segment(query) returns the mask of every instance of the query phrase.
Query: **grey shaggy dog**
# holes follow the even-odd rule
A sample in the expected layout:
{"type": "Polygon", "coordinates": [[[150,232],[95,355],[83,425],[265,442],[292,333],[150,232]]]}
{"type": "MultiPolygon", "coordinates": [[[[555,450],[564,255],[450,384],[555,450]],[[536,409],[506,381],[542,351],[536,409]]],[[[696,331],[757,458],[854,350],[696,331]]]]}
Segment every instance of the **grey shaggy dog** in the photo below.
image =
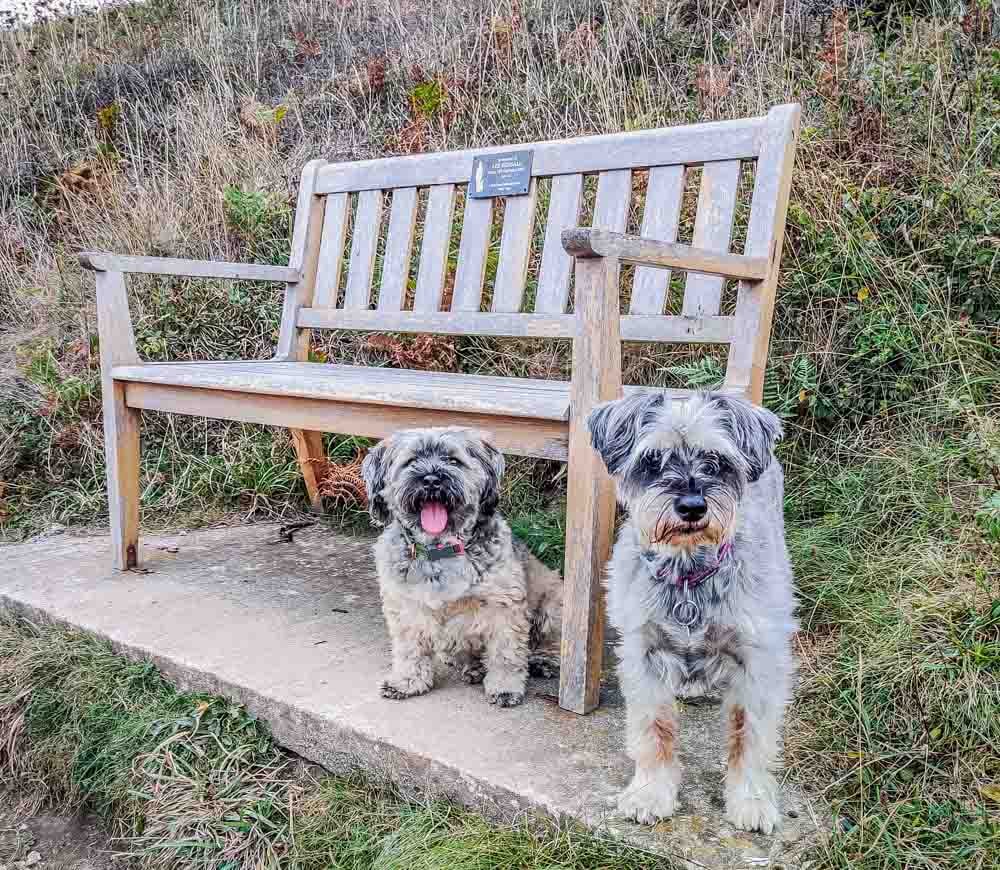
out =
{"type": "Polygon", "coordinates": [[[723,720],[728,736],[728,762],[725,783],[726,818],[741,829],[771,832],[779,819],[777,784],[769,768],[777,753],[781,723],[790,694],[794,671],[790,638],[797,628],[792,574],[784,539],[782,473],[771,452],[782,431],[778,418],[764,409],[722,393],[697,393],[686,401],[672,401],[662,393],[644,392],[598,406],[587,419],[593,443],[616,482],[619,500],[628,510],[628,519],[619,534],[607,572],[608,615],[620,635],[618,673],[627,708],[627,751],[635,763],[634,777],[619,799],[619,809],[643,824],[674,815],[682,773],[676,753],[680,739],[674,699],[720,691],[723,695],[723,720]]]}
{"type": "Polygon", "coordinates": [[[382,696],[398,699],[424,694],[434,686],[434,657],[457,668],[466,683],[483,683],[487,701],[505,708],[523,702],[529,668],[547,675],[558,667],[562,590],[562,577],[542,564],[513,533],[497,509],[505,458],[478,431],[450,426],[399,431],[370,451],[362,466],[372,518],[385,528],[374,548],[384,614],[392,642],[392,672],[381,686],[382,696]]]}

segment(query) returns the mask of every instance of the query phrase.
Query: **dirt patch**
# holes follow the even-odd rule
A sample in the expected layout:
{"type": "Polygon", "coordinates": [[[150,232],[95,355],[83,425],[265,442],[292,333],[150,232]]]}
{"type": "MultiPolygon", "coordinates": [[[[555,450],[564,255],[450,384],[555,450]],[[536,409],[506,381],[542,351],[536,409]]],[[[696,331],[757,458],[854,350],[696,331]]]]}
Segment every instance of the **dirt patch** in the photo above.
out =
{"type": "Polygon", "coordinates": [[[126,861],[113,859],[107,835],[99,829],[94,819],[86,816],[72,817],[48,812],[28,813],[19,810],[16,796],[0,790],[0,870],[20,870],[25,867],[46,870],[122,870],[128,866],[126,861]]]}

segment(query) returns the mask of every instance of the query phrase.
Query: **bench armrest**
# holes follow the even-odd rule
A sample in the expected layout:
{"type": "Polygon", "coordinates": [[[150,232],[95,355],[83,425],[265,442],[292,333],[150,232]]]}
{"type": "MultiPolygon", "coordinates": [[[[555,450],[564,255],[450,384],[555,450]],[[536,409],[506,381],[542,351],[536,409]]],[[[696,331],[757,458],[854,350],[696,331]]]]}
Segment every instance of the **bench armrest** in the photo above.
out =
{"type": "Polygon", "coordinates": [[[687,245],[661,241],[595,228],[579,227],[562,232],[562,244],[567,253],[578,258],[614,257],[622,261],[648,266],[678,269],[737,279],[760,281],[767,276],[770,266],[767,259],[712,251],[687,245]]]}
{"type": "Polygon", "coordinates": [[[82,267],[98,272],[136,273],[235,280],[253,280],[286,283],[293,283],[301,279],[298,270],[283,266],[203,261],[169,258],[123,256],[100,252],[84,252],[79,255],[79,261],[82,267]]]}

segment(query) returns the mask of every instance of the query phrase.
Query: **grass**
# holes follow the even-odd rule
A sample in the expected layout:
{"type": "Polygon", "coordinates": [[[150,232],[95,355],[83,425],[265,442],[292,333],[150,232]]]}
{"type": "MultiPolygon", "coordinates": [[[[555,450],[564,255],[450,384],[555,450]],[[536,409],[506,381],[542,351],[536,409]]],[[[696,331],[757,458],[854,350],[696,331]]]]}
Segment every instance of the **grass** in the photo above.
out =
{"type": "Polygon", "coordinates": [[[353,778],[334,778],[303,765],[276,747],[264,726],[241,708],[222,698],[179,693],[148,663],[127,662],[93,637],[6,619],[0,622],[0,768],[7,782],[21,787],[37,801],[73,806],[85,802],[102,815],[117,839],[115,846],[145,868],[343,868],[353,870],[402,868],[486,870],[490,868],[541,867],[563,870],[668,868],[667,861],[574,829],[541,822],[494,826],[475,814],[445,803],[414,803],[391,787],[353,778]]]}
{"type": "MultiPolygon", "coordinates": [[[[76,249],[104,248],[131,253],[283,262],[297,174],[308,158],[347,159],[608,132],[760,113],[775,103],[797,99],[804,108],[764,399],[786,422],[787,530],[801,596],[803,678],[787,731],[786,760],[794,777],[831,799],[846,823],[816,859],[820,866],[875,868],[999,866],[997,602],[1000,598],[1000,131],[1000,12],[986,2],[729,3],[681,0],[442,1],[432,12],[413,3],[165,0],[0,36],[0,328],[0,537],[17,541],[52,523],[101,523],[105,514],[92,282],[73,263],[76,249]]],[[[147,414],[144,422],[143,523],[149,525],[199,525],[235,511],[248,518],[294,514],[306,504],[288,436],[283,431],[147,414]]],[[[274,350],[280,298],[278,287],[166,279],[135,279],[131,294],[139,347],[148,359],[265,358],[274,350]]],[[[447,346],[328,332],[314,339],[315,359],[456,366],[460,371],[565,378],[569,349],[556,343],[460,338],[447,346]]],[[[564,467],[512,458],[502,505],[514,527],[551,565],[562,562],[564,467]]],[[[714,348],[628,345],[623,353],[627,376],[635,383],[711,385],[725,362],[714,348]]],[[[699,172],[691,171],[682,211],[680,239],[690,239],[699,172]]],[[[331,459],[349,463],[363,442],[331,436],[331,459]]],[[[638,172],[630,226],[638,227],[645,177],[638,172]]],[[[363,523],[358,505],[346,505],[336,520],[363,523]]],[[[495,275],[499,237],[495,227],[486,283],[495,275]]],[[[584,217],[593,209],[594,185],[587,180],[584,217]]],[[[674,276],[671,306],[683,291],[683,276],[674,276]]],[[[745,209],[737,214],[736,245],[745,231],[745,209]]]]}

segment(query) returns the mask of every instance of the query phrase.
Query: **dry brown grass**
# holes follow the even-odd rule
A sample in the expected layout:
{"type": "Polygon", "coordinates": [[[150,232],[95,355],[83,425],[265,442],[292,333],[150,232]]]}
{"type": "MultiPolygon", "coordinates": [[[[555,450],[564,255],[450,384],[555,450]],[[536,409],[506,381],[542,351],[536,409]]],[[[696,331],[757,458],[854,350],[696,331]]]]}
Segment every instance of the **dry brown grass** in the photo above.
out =
{"type": "MultiPolygon", "coordinates": [[[[773,104],[798,99],[804,109],[765,400],[787,422],[788,534],[803,602],[805,666],[787,761],[800,779],[823,774],[854,825],[823,860],[844,867],[995,866],[1000,849],[981,791],[1000,776],[995,599],[1000,598],[1000,281],[1000,174],[998,14],[988,5],[905,4],[680,0],[389,3],[384,0],[259,0],[213,4],[172,0],[0,37],[0,346],[0,534],[18,538],[50,522],[90,521],[104,511],[93,292],[73,257],[78,249],[280,262],[287,252],[290,209],[299,168],[313,156],[336,160],[608,132],[762,113],[773,104]]],[[[146,415],[143,475],[144,522],[194,523],[235,508],[247,515],[296,511],[305,503],[289,440],[283,431],[146,415]]],[[[132,298],[141,352],[150,358],[264,358],[274,349],[279,288],[188,281],[136,280],[132,298]]],[[[328,332],[314,342],[316,358],[536,377],[567,377],[567,344],[478,338],[406,339],[328,332]]],[[[521,460],[511,462],[504,505],[517,531],[554,564],[561,559],[562,466],[521,460]]],[[[636,383],[711,385],[722,372],[717,348],[627,346],[626,377],[636,383]]],[[[363,443],[333,438],[331,461],[349,469],[363,443]]],[[[680,238],[690,238],[698,170],[685,196],[680,238]]],[[[630,226],[638,225],[645,178],[637,172],[630,226]]],[[[594,184],[587,183],[584,220],[593,208],[594,184]]],[[[496,226],[487,283],[496,271],[496,226]]],[[[671,304],[679,303],[682,275],[672,288],[671,304]]],[[[737,246],[747,218],[737,214],[737,246]]]]}

